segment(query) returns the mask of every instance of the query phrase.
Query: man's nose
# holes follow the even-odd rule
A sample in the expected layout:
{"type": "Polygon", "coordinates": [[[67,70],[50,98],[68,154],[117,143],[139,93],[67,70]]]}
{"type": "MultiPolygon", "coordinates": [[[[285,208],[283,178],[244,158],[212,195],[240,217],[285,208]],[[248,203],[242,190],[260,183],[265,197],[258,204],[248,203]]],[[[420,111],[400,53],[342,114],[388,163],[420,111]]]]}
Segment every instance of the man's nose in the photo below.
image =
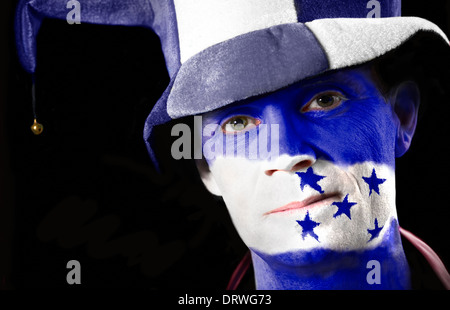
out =
{"type": "Polygon", "coordinates": [[[270,164],[268,165],[268,169],[264,170],[266,175],[271,176],[276,172],[286,172],[291,173],[296,172],[300,170],[305,169],[313,165],[317,159],[310,155],[300,155],[294,156],[282,155],[270,164]]]}

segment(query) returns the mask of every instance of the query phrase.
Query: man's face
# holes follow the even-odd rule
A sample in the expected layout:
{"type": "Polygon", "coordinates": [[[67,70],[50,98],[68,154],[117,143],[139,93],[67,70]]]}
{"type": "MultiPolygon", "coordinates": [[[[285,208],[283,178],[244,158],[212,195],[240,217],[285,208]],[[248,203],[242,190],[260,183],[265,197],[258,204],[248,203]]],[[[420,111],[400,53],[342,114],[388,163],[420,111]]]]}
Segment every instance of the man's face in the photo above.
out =
{"type": "Polygon", "coordinates": [[[262,97],[254,98],[203,115],[203,149],[209,169],[206,184],[211,191],[223,197],[238,232],[248,247],[259,253],[271,254],[288,253],[319,248],[338,250],[354,250],[374,247],[380,243],[397,217],[395,207],[395,179],[394,172],[396,145],[399,123],[392,104],[379,92],[369,66],[331,73],[293,85],[287,88],[262,97]],[[276,150],[271,156],[264,156],[261,147],[276,150]],[[218,124],[217,130],[210,136],[211,124],[218,124]]]}

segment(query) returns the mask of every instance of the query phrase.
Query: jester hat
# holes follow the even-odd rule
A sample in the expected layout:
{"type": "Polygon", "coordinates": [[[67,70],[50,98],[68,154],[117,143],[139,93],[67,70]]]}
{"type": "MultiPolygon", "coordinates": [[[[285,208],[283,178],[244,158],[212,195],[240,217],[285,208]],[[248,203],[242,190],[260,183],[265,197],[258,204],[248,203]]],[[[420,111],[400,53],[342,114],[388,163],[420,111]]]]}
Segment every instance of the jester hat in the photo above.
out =
{"type": "Polygon", "coordinates": [[[159,37],[170,79],[170,83],[147,118],[144,130],[144,137],[151,159],[157,164],[152,144],[155,127],[173,120],[214,110],[244,99],[272,92],[323,73],[366,63],[397,52],[406,46],[410,53],[428,48],[430,42],[444,51],[444,55],[449,58],[449,44],[446,35],[434,24],[422,18],[401,16],[401,0],[170,0],[21,0],[18,5],[15,23],[17,48],[20,61],[26,71],[33,74],[36,67],[36,37],[43,18],[66,19],[72,5],[78,1],[81,23],[136,26],[151,28],[159,37]]]}

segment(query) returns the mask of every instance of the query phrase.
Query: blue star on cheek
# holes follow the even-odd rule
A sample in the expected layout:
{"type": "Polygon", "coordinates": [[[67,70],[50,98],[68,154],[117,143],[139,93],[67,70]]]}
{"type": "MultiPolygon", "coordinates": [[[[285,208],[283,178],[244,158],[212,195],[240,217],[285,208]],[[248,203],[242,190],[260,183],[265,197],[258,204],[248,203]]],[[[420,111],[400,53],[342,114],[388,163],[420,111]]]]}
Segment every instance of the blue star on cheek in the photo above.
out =
{"type": "Polygon", "coordinates": [[[369,193],[369,197],[372,193],[372,189],[373,190],[379,195],[380,195],[379,189],[379,185],[383,184],[386,180],[386,179],[377,178],[376,173],[374,168],[370,177],[362,177],[365,182],[369,185],[370,192],[369,193]]]}
{"type": "Polygon", "coordinates": [[[313,169],[309,167],[306,172],[296,172],[296,173],[300,178],[301,179],[300,186],[301,190],[303,191],[305,185],[309,185],[309,186],[317,191],[322,194],[324,192],[321,187],[321,186],[316,183],[322,179],[326,177],[314,174],[313,169]]]}
{"type": "Polygon", "coordinates": [[[374,223],[375,227],[374,229],[367,229],[368,233],[371,234],[371,237],[369,241],[367,242],[369,242],[375,238],[379,236],[380,231],[382,230],[384,226],[380,227],[378,227],[378,222],[376,218],[374,223]]]}
{"type": "Polygon", "coordinates": [[[357,204],[357,203],[348,201],[348,195],[350,194],[347,194],[342,202],[333,202],[332,205],[334,205],[338,207],[338,211],[332,216],[335,218],[340,215],[343,214],[347,215],[347,216],[351,221],[350,208],[353,206],[357,204]]]}
{"type": "Polygon", "coordinates": [[[309,213],[308,211],[303,221],[297,221],[297,222],[302,228],[302,235],[303,241],[307,235],[309,235],[316,239],[319,243],[318,237],[314,232],[314,228],[320,225],[320,223],[315,222],[310,219],[309,213]]]}

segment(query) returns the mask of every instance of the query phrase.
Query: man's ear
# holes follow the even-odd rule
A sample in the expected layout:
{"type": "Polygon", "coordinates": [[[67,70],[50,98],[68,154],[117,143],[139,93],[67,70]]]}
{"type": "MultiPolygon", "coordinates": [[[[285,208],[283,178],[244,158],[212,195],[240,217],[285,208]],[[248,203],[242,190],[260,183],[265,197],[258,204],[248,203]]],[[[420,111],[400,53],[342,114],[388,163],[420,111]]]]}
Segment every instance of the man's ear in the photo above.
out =
{"type": "Polygon", "coordinates": [[[213,176],[205,159],[196,159],[195,162],[201,178],[205,186],[211,194],[218,196],[221,196],[221,193],[213,176]]]}
{"type": "Polygon", "coordinates": [[[396,145],[395,153],[396,157],[400,157],[409,149],[415,130],[417,122],[418,111],[420,103],[420,93],[417,84],[411,81],[407,81],[402,83],[396,87],[392,95],[391,100],[395,114],[398,120],[397,130],[396,145]]]}

